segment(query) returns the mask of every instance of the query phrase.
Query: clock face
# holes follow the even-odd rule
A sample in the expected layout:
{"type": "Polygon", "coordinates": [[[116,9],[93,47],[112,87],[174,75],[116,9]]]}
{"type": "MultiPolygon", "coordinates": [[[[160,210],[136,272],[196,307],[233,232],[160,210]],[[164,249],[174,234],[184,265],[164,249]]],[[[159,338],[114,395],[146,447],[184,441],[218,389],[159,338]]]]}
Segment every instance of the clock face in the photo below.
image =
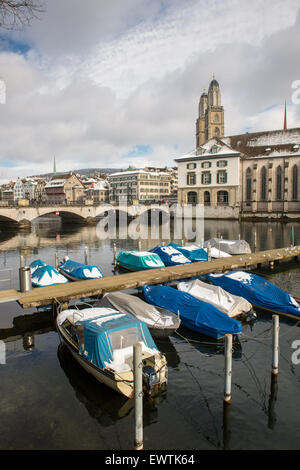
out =
{"type": "Polygon", "coordinates": [[[0,104],[5,104],[6,102],[6,86],[4,80],[0,78],[0,104]]]}

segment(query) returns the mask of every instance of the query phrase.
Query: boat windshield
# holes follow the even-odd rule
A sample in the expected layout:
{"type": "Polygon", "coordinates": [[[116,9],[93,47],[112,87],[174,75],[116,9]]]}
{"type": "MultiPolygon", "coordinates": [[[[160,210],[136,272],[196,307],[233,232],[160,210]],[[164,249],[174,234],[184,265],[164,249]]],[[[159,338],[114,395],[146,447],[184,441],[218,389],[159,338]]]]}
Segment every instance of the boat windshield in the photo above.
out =
{"type": "Polygon", "coordinates": [[[140,329],[137,327],[131,327],[129,328],[111,332],[109,333],[109,337],[113,350],[121,349],[129,347],[134,345],[135,343],[143,341],[140,329]]]}

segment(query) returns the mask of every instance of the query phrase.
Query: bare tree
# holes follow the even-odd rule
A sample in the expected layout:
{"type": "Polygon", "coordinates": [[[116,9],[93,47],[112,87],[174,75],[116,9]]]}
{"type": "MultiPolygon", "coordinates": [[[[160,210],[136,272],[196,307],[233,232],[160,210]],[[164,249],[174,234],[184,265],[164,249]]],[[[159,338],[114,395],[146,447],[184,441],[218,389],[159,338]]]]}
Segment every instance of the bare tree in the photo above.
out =
{"type": "Polygon", "coordinates": [[[13,30],[18,30],[22,29],[30,24],[33,19],[38,19],[40,14],[45,11],[42,3],[37,0],[0,0],[0,29],[13,30]]]}

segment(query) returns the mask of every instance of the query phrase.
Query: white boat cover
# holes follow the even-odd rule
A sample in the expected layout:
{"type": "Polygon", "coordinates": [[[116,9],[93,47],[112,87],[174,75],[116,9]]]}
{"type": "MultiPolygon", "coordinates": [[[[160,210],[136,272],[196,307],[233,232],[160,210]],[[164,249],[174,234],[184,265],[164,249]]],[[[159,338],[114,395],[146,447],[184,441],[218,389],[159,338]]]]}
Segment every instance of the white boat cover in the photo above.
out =
{"type": "Polygon", "coordinates": [[[204,242],[204,247],[207,247],[208,243],[210,243],[210,246],[218,249],[222,251],[231,255],[234,255],[251,253],[251,249],[249,243],[244,240],[226,240],[219,238],[212,238],[204,242]]]}
{"type": "Polygon", "coordinates": [[[234,317],[243,313],[248,313],[252,309],[252,305],[247,300],[242,297],[236,296],[229,293],[220,287],[206,283],[196,279],[196,280],[185,282],[179,282],[177,286],[178,290],[186,292],[203,301],[210,303],[230,317],[234,317]]]}
{"type": "Polygon", "coordinates": [[[174,313],[149,304],[141,299],[139,297],[121,292],[106,293],[99,302],[103,307],[113,307],[120,311],[130,313],[140,320],[146,323],[149,328],[167,329],[172,328],[178,328],[180,324],[180,321],[174,313]]]}

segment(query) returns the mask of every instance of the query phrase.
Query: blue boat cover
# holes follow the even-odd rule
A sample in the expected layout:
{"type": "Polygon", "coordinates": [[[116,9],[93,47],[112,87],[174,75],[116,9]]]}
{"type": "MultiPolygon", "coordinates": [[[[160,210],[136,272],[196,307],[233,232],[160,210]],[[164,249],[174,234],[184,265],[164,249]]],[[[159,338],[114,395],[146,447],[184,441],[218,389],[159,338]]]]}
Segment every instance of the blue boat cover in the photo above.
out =
{"type": "Polygon", "coordinates": [[[157,246],[149,251],[157,254],[165,265],[166,266],[172,266],[186,264],[191,263],[191,261],[181,252],[172,246],[168,245],[164,246],[157,246]]]}
{"type": "Polygon", "coordinates": [[[182,325],[188,328],[212,337],[217,339],[222,337],[226,334],[236,334],[241,333],[242,327],[240,322],[229,317],[212,305],[198,299],[186,292],[180,291],[168,286],[160,285],[154,286],[143,286],[143,293],[146,300],[150,303],[169,310],[176,314],[179,313],[182,325]]]}
{"type": "Polygon", "coordinates": [[[112,311],[98,317],[94,317],[91,319],[75,321],[76,332],[80,347],[80,355],[86,358],[93,364],[102,369],[106,367],[109,363],[113,362],[113,350],[130,346],[139,341],[143,341],[148,348],[158,350],[145,323],[138,320],[131,314],[112,311]],[[81,324],[83,328],[83,333],[84,343],[82,343],[82,338],[78,330],[81,324]],[[122,341],[122,347],[120,344],[122,341]]]}
{"type": "Polygon", "coordinates": [[[192,262],[208,261],[207,260],[207,251],[202,248],[198,247],[194,245],[190,246],[182,246],[173,242],[172,242],[167,245],[167,246],[171,246],[179,251],[187,258],[192,262]]]}
{"type": "Polygon", "coordinates": [[[253,305],[271,310],[294,315],[300,317],[300,306],[292,296],[268,281],[255,274],[241,271],[235,271],[225,274],[208,274],[209,281],[213,284],[221,287],[232,294],[242,296],[253,305]]]}
{"type": "Polygon", "coordinates": [[[47,266],[47,264],[43,261],[39,259],[36,260],[31,263],[30,264],[31,273],[32,273],[37,269],[44,266],[47,266]]]}
{"type": "Polygon", "coordinates": [[[121,251],[117,256],[116,261],[120,266],[132,271],[137,271],[149,269],[154,269],[166,267],[158,255],[153,253],[148,252],[132,251],[121,251]]]}
{"type": "Polygon", "coordinates": [[[71,260],[67,260],[58,267],[62,272],[75,278],[79,280],[86,279],[91,279],[100,278],[104,276],[98,267],[94,265],[87,265],[76,262],[71,260]]]}
{"type": "Polygon", "coordinates": [[[66,278],[53,267],[49,265],[45,265],[37,268],[33,271],[31,279],[33,287],[40,287],[61,284],[69,282],[66,278]]]}

